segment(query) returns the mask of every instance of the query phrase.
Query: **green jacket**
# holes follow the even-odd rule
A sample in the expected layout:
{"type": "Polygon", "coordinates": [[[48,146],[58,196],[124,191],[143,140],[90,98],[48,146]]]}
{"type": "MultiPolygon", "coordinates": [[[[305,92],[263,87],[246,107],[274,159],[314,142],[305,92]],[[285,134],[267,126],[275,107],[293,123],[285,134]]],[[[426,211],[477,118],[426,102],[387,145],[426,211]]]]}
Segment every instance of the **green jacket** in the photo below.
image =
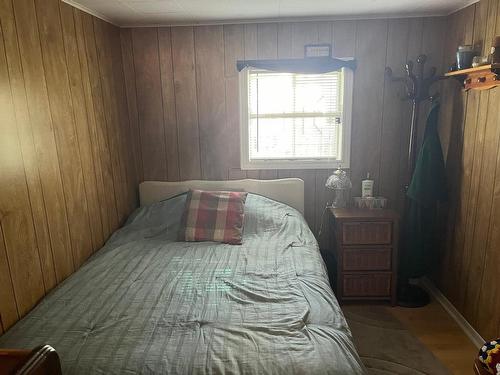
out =
{"type": "Polygon", "coordinates": [[[423,143],[417,159],[415,168],[407,194],[407,201],[403,225],[401,254],[400,259],[400,276],[404,278],[417,278],[429,273],[431,264],[437,256],[436,227],[437,202],[446,199],[446,185],[445,166],[438,131],[438,123],[439,105],[435,105],[429,113],[427,120],[423,143]]]}
{"type": "Polygon", "coordinates": [[[427,120],[423,143],[419,153],[415,168],[407,194],[408,197],[424,207],[428,207],[435,204],[438,201],[443,201],[446,197],[446,188],[445,165],[438,132],[438,125],[439,105],[434,105],[429,114],[427,120]]]}

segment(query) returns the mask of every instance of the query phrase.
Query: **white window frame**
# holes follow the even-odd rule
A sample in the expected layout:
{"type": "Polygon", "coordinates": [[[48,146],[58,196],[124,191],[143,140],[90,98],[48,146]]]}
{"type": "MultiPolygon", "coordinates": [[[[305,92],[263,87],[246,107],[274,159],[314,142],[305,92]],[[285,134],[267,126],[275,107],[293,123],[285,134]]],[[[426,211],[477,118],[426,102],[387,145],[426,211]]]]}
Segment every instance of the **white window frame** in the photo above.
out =
{"type": "Polygon", "coordinates": [[[248,85],[249,69],[245,68],[239,74],[240,136],[240,162],[242,170],[275,169],[319,169],[350,168],[351,133],[352,111],[354,77],[353,70],[343,67],[344,77],[343,110],[341,152],[342,156],[342,160],[324,158],[312,159],[298,158],[300,159],[285,159],[251,160],[249,150],[249,122],[248,99],[248,85]]]}

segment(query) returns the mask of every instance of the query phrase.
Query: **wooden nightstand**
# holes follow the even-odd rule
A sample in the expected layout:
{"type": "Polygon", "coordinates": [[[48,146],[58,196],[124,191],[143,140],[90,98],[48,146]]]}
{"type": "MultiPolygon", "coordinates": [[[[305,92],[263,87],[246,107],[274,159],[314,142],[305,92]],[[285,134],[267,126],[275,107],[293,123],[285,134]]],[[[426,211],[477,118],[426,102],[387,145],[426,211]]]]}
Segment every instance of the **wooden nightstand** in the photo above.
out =
{"type": "Polygon", "coordinates": [[[399,216],[395,211],[375,209],[371,210],[363,209],[349,209],[331,208],[330,211],[334,219],[334,254],[336,258],[337,269],[336,278],[336,296],[340,301],[359,300],[390,300],[392,304],[396,305],[396,297],[399,221],[399,216]]]}

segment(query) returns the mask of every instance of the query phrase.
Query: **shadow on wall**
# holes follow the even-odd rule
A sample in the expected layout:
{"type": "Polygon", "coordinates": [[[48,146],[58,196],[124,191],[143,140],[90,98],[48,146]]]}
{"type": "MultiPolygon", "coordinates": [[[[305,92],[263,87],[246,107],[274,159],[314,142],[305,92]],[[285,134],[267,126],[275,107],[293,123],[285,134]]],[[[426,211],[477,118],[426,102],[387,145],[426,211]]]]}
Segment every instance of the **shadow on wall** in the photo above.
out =
{"type": "Polygon", "coordinates": [[[439,280],[443,283],[443,279],[450,276],[439,272],[447,265],[449,255],[453,247],[453,235],[455,224],[455,218],[461,213],[457,211],[461,209],[460,205],[450,204],[460,198],[462,184],[463,172],[462,155],[463,151],[464,111],[467,95],[458,81],[451,79],[442,83],[441,87],[442,95],[442,101],[440,117],[439,132],[443,150],[446,167],[446,175],[448,195],[447,201],[442,203],[438,208],[438,227],[436,232],[438,233],[439,252],[436,252],[431,260],[431,274],[435,280],[439,280]]]}

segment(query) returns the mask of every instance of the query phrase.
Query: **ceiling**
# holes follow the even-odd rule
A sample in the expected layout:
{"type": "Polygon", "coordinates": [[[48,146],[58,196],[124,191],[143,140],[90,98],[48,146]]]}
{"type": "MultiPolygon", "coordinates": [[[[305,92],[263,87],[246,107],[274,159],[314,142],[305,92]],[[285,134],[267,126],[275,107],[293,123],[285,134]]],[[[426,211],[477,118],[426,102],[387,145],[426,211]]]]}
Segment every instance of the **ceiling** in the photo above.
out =
{"type": "Polygon", "coordinates": [[[120,26],[170,25],[187,24],[202,24],[240,22],[244,21],[294,19],[302,20],[311,19],[367,18],[442,15],[446,15],[476,1],[472,0],[62,0],[83,10],[120,26]]]}

